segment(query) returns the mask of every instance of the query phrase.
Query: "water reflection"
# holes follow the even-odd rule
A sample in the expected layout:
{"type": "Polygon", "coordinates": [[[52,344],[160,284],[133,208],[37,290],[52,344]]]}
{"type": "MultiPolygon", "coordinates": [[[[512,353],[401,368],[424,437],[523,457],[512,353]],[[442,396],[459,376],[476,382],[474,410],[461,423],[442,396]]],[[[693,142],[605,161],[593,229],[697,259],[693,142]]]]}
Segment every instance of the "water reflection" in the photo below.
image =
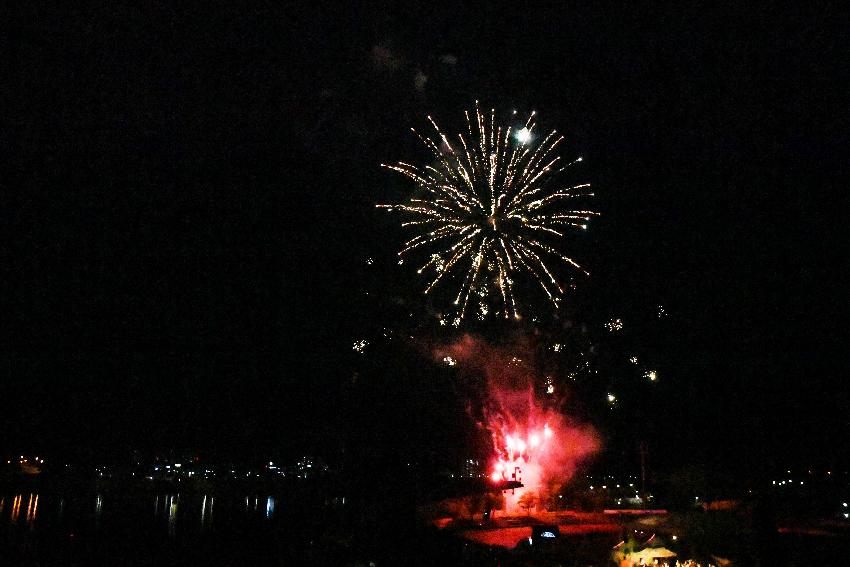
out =
{"type": "Polygon", "coordinates": [[[259,498],[255,496],[252,500],[249,496],[245,496],[245,506],[246,514],[249,514],[251,512],[257,512],[259,503],[259,498]]]}
{"type": "Polygon", "coordinates": [[[37,515],[39,496],[37,493],[34,498],[31,493],[27,511],[26,521],[32,530],[37,515]]]}
{"type": "Polygon", "coordinates": [[[10,521],[13,524],[17,524],[19,514],[22,495],[18,495],[14,498],[11,512],[10,521]]]}
{"type": "Polygon", "coordinates": [[[245,519],[257,518],[271,521],[276,516],[277,498],[273,495],[258,495],[238,496],[234,499],[210,494],[195,494],[167,493],[153,494],[140,500],[100,493],[85,495],[81,501],[73,497],[51,497],[46,504],[41,502],[39,493],[20,493],[0,496],[0,523],[25,526],[34,531],[38,519],[48,513],[48,523],[58,518],[64,522],[86,517],[99,530],[108,528],[123,517],[131,516],[139,511],[149,517],[151,500],[153,500],[154,522],[173,538],[182,530],[205,532],[213,529],[216,500],[225,499],[219,506],[225,506],[225,524],[244,506],[245,519]],[[94,503],[90,498],[94,495],[94,503]]]}
{"type": "Polygon", "coordinates": [[[204,495],[201,510],[201,530],[204,531],[211,525],[212,521],[212,517],[214,501],[214,497],[209,497],[209,500],[207,495],[204,495]]]}
{"type": "Polygon", "coordinates": [[[173,495],[169,496],[168,517],[168,532],[170,537],[174,537],[176,532],[176,526],[179,496],[176,499],[173,495]]]}
{"type": "MultiPolygon", "coordinates": [[[[23,517],[23,521],[32,528],[38,514],[39,495],[31,493],[27,496],[25,504],[26,508],[23,517]]],[[[12,524],[17,524],[22,515],[22,505],[24,505],[24,494],[17,494],[12,498],[9,521],[12,524]]],[[[0,516],[5,509],[6,505],[6,496],[0,499],[0,516]]]]}
{"type": "MultiPolygon", "coordinates": [[[[154,499],[154,517],[157,522],[164,521],[167,527],[168,536],[173,537],[176,535],[177,529],[180,522],[181,514],[185,516],[185,512],[183,512],[183,497],[179,494],[157,494],[154,499]]],[[[211,521],[212,507],[211,499],[204,495],[201,507],[201,522],[202,526],[211,521]]],[[[191,509],[190,505],[187,510],[191,509]]]]}

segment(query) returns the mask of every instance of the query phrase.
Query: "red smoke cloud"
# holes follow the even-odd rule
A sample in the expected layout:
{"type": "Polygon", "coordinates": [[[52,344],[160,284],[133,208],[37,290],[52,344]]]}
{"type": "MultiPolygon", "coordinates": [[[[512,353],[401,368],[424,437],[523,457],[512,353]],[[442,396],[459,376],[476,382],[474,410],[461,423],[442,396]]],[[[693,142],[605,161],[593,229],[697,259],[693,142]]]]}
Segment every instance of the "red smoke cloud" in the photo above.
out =
{"type": "Polygon", "coordinates": [[[483,399],[481,404],[479,425],[492,435],[493,447],[489,475],[495,481],[517,479],[526,486],[507,496],[506,506],[508,514],[517,512],[516,502],[525,490],[532,490],[540,495],[545,494],[549,486],[558,485],[570,479],[579,464],[600,449],[599,437],[591,426],[570,419],[553,397],[538,396],[532,351],[527,345],[493,346],[479,338],[466,335],[454,343],[434,350],[438,360],[456,364],[463,375],[483,378],[483,399]]]}

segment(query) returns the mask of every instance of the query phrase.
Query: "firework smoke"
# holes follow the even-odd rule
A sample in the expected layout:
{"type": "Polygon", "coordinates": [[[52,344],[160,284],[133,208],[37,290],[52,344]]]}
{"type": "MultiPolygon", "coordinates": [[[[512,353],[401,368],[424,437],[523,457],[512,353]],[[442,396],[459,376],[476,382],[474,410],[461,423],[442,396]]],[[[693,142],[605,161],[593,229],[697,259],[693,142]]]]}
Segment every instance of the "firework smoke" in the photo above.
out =
{"type": "Polygon", "coordinates": [[[506,494],[506,513],[518,513],[518,500],[529,490],[540,498],[571,478],[580,463],[599,450],[601,441],[592,427],[572,420],[563,413],[563,408],[538,398],[533,362],[530,358],[531,349],[521,345],[510,348],[492,346],[480,339],[466,335],[454,343],[435,350],[434,355],[440,360],[449,357],[456,362],[461,372],[483,378],[483,400],[481,404],[479,425],[491,435],[493,444],[488,474],[495,483],[505,480],[520,480],[525,487],[506,494]]]}

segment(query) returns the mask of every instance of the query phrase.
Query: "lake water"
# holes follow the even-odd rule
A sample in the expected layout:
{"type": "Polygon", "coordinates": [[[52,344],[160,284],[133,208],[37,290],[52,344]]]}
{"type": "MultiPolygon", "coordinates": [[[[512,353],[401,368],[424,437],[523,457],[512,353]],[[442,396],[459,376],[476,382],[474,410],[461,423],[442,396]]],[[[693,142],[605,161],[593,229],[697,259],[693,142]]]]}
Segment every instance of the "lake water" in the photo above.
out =
{"type": "MultiPolygon", "coordinates": [[[[404,522],[404,507],[380,511],[362,503],[353,514],[348,505],[340,506],[318,498],[295,500],[297,491],[287,496],[264,493],[198,493],[82,490],[65,494],[33,491],[0,493],[0,566],[78,566],[311,565],[368,565],[373,560],[377,565],[522,564],[523,556],[510,551],[473,550],[466,542],[447,533],[437,534],[412,527],[413,521],[404,522]]],[[[771,566],[835,565],[844,557],[849,542],[846,530],[841,535],[814,536],[803,533],[780,532],[771,546],[771,566]]],[[[581,564],[607,565],[610,541],[588,555],[599,559],[581,564]]],[[[738,535],[732,532],[717,538],[718,549],[727,547],[738,535]]],[[[593,544],[588,537],[572,538],[576,550],[593,544]]]]}
{"type": "Polygon", "coordinates": [[[188,561],[218,564],[281,564],[288,555],[285,542],[289,540],[278,519],[281,504],[278,497],[268,494],[232,495],[162,493],[138,495],[114,494],[99,492],[70,496],[32,492],[0,494],[0,565],[178,565],[188,561]]]}

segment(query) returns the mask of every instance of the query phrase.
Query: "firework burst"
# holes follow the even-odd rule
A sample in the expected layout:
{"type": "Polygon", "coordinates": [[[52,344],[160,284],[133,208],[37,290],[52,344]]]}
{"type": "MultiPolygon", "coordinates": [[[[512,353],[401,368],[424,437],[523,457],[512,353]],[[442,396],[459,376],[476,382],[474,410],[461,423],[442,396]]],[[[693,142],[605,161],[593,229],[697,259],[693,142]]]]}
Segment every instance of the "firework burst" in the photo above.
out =
{"type": "Polygon", "coordinates": [[[568,230],[585,230],[589,220],[598,212],[569,208],[570,200],[592,197],[588,184],[566,185],[557,183],[557,175],[583,158],[566,163],[554,152],[564,138],[555,131],[537,137],[533,111],[522,127],[496,125],[495,111],[483,114],[477,103],[474,113],[466,112],[467,133],[451,139],[443,133],[432,118],[427,117],[437,136],[423,135],[411,129],[434,155],[434,162],[421,168],[402,162],[382,166],[404,175],[416,184],[416,194],[403,204],[377,206],[402,213],[402,226],[416,230],[416,234],[406,242],[399,253],[401,263],[410,252],[424,252],[428,259],[417,271],[430,277],[424,293],[429,293],[443,280],[453,279],[460,282],[454,303],[457,307],[455,325],[467,315],[471,303],[477,305],[478,318],[484,319],[492,305],[500,305],[495,311],[507,318],[520,318],[520,310],[515,293],[515,285],[520,276],[531,276],[556,308],[565,290],[557,275],[564,266],[588,274],[579,264],[560,250],[568,230]]]}

